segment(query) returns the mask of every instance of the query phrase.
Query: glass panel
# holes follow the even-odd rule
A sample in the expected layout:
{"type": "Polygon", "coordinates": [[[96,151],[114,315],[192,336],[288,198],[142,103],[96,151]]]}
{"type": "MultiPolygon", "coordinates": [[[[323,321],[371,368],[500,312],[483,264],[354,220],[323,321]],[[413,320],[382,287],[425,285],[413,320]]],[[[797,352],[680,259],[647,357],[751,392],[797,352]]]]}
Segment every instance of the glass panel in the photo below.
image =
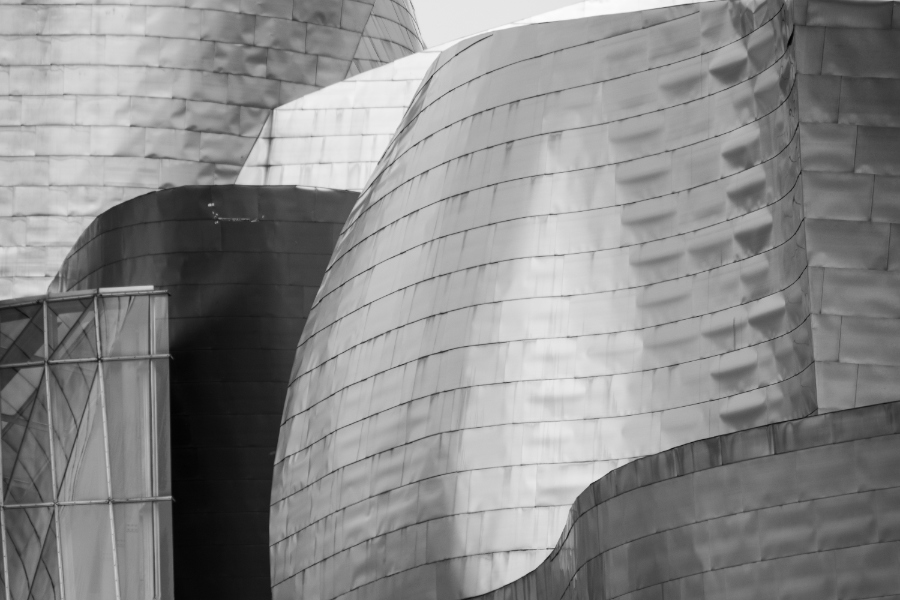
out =
{"type": "Polygon", "coordinates": [[[117,557],[118,562],[120,591],[122,599],[149,600],[154,598],[155,577],[154,526],[154,509],[152,503],[131,503],[127,504],[114,504],[117,557]]]}
{"type": "Polygon", "coordinates": [[[151,351],[155,354],[169,354],[169,334],[168,311],[168,297],[164,295],[151,296],[154,320],[153,324],[154,328],[154,345],[151,351]]]}
{"type": "Polygon", "coordinates": [[[98,382],[96,376],[98,370],[96,362],[84,363],[51,365],[51,398],[55,436],[54,457],[59,497],[61,501],[98,499],[106,499],[108,495],[103,425],[98,382]]]}
{"type": "Polygon", "coordinates": [[[5,364],[28,362],[40,360],[44,357],[43,341],[43,316],[40,304],[8,308],[0,310],[0,363],[5,364]]]}
{"type": "Polygon", "coordinates": [[[111,480],[113,497],[118,499],[148,497],[152,495],[151,445],[150,392],[149,370],[150,360],[108,362],[104,364],[105,389],[110,451],[111,480]]]}
{"type": "Polygon", "coordinates": [[[156,432],[156,452],[157,476],[156,495],[166,496],[171,495],[171,454],[169,376],[169,359],[156,359],[152,361],[155,380],[156,432]]]}
{"type": "Polygon", "coordinates": [[[50,463],[49,432],[45,388],[43,381],[43,367],[32,367],[21,369],[0,369],[0,421],[2,428],[4,489],[6,502],[12,504],[45,502],[52,501],[52,487],[50,463]]]}
{"type": "Polygon", "coordinates": [[[88,358],[96,356],[96,341],[95,322],[93,312],[93,302],[91,298],[48,303],[48,341],[52,359],[88,358]]]}
{"type": "Polygon", "coordinates": [[[64,506],[60,508],[61,529],[60,534],[66,600],[104,600],[116,598],[115,589],[111,536],[110,512],[107,504],[98,505],[64,506]]]}
{"type": "Polygon", "coordinates": [[[101,320],[102,324],[101,329],[103,356],[136,356],[149,354],[149,296],[136,296],[134,297],[104,297],[100,299],[102,316],[101,320]]]}
{"type": "Polygon", "coordinates": [[[10,593],[12,600],[54,600],[60,597],[58,577],[59,573],[57,547],[53,508],[48,507],[25,509],[5,509],[5,515],[10,593]]]}
{"type": "Polygon", "coordinates": [[[173,563],[172,550],[173,546],[172,533],[172,501],[154,502],[157,518],[157,529],[159,536],[159,582],[158,599],[163,600],[172,600],[174,596],[173,585],[173,563]]]}

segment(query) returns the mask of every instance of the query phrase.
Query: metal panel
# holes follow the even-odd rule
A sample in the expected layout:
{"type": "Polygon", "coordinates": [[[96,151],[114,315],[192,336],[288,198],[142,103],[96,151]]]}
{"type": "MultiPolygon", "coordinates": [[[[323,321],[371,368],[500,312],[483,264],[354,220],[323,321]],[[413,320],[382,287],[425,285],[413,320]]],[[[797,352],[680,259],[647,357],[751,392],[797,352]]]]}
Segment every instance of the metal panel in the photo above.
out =
{"type": "Polygon", "coordinates": [[[809,260],[811,265],[848,268],[881,269],[887,269],[890,237],[890,225],[883,223],[860,223],[847,221],[816,219],[809,219],[806,224],[809,247],[809,260]]]}
{"type": "Polygon", "coordinates": [[[821,40],[823,76],[807,79],[808,95],[801,90],[802,151],[804,166],[821,172],[806,171],[803,175],[806,215],[810,264],[822,266],[820,302],[813,302],[813,311],[823,313],[812,333],[818,359],[825,361],[816,365],[819,410],[833,410],[893,400],[884,383],[891,380],[894,343],[884,338],[896,328],[898,315],[894,300],[896,283],[888,269],[894,268],[892,223],[897,223],[896,165],[899,154],[896,107],[900,91],[895,56],[890,49],[896,44],[896,28],[888,29],[888,11],[897,12],[895,3],[862,3],[810,0],[798,19],[797,40],[821,40]],[[834,98],[839,89],[839,104],[834,98]]]}
{"type": "Polygon", "coordinates": [[[825,30],[822,64],[822,74],[855,77],[876,77],[894,79],[900,77],[900,58],[898,54],[900,47],[900,30],[861,29],[834,27],[825,30]]]}

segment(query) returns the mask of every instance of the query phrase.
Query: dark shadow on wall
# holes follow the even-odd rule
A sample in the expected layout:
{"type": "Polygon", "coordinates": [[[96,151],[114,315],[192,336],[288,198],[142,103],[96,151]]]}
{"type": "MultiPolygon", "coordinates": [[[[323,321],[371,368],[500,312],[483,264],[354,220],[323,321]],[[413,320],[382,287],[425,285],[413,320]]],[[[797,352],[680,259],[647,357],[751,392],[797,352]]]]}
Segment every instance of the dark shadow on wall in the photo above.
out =
{"type": "Polygon", "coordinates": [[[356,199],[354,192],[276,187],[232,186],[195,186],[162,191],[133,199],[100,215],[83,234],[65,262],[52,288],[62,291],[106,287],[152,285],[170,292],[172,446],[174,511],[175,593],[177,598],[261,600],[271,598],[268,549],[268,523],[273,461],[286,389],[297,343],[340,231],[356,199]]]}

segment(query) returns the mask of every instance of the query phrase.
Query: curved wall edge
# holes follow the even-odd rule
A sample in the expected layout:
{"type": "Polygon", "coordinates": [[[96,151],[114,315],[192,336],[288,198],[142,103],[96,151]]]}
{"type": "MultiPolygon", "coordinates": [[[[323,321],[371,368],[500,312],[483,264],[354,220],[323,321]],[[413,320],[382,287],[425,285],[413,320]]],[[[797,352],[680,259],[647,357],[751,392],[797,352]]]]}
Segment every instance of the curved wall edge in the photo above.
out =
{"type": "Polygon", "coordinates": [[[299,189],[294,187],[195,186],[155,192],[121,204],[95,218],[64,262],[55,286],[61,291],[141,285],[169,291],[171,376],[173,532],[175,596],[202,599],[268,600],[271,596],[268,577],[267,530],[273,454],[294,350],[339,231],[358,194],[334,190],[299,189]]]}
{"type": "Polygon", "coordinates": [[[629,463],[595,482],[576,498],[561,538],[551,555],[534,571],[507,586],[481,596],[479,600],[661,598],[774,597],[813,593],[819,598],[850,598],[888,597],[900,594],[900,528],[900,401],[779,423],[695,442],[629,463]]]}

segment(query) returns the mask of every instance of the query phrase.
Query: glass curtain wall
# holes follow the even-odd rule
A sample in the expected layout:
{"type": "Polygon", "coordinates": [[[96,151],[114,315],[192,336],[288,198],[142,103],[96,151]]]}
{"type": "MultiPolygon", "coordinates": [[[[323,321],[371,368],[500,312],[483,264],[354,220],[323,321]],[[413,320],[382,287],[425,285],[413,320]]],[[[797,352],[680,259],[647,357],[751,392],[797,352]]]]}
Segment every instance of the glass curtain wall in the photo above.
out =
{"type": "Polygon", "coordinates": [[[0,459],[2,463],[2,583],[0,597],[11,600],[131,600],[171,598],[171,516],[168,393],[169,365],[167,295],[156,290],[91,292],[0,303],[0,459]]]}

